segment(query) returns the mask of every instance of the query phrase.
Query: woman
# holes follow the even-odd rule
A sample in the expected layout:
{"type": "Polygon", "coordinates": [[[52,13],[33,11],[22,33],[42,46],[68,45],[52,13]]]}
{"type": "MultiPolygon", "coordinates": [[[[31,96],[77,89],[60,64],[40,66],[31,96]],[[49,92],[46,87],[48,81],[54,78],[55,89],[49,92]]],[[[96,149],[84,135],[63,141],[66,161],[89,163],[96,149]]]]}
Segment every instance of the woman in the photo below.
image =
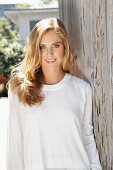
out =
{"type": "Polygon", "coordinates": [[[63,23],[59,19],[53,18],[47,18],[49,19],[44,19],[37,23],[27,40],[27,48],[25,57],[22,62],[13,72],[9,84],[9,100],[10,104],[8,148],[8,170],[47,170],[45,169],[53,170],[57,169],[72,170],[101,170],[98,154],[93,134],[92,117],[92,93],[91,86],[83,80],[72,75],[74,68],[74,60],[66,30],[63,23]]]}

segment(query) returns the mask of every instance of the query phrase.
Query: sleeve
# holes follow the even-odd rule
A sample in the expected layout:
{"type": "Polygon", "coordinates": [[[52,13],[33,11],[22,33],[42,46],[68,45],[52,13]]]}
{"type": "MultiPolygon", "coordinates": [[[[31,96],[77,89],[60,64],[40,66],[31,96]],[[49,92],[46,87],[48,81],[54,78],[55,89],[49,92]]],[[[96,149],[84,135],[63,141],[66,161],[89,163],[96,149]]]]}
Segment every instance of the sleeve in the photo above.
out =
{"type": "Polygon", "coordinates": [[[92,89],[89,83],[86,88],[86,92],[85,105],[85,110],[83,118],[83,124],[82,131],[83,137],[83,141],[85,148],[86,151],[88,156],[91,168],[91,170],[102,170],[99,159],[98,151],[97,150],[95,141],[94,136],[93,130],[92,117],[92,89]]]}
{"type": "Polygon", "coordinates": [[[7,165],[7,170],[23,170],[24,165],[23,156],[23,138],[21,124],[21,120],[19,110],[19,106],[18,97],[16,95],[12,94],[10,90],[8,92],[9,109],[9,117],[8,121],[7,136],[7,154],[6,161],[7,159],[6,167],[7,165]]]}

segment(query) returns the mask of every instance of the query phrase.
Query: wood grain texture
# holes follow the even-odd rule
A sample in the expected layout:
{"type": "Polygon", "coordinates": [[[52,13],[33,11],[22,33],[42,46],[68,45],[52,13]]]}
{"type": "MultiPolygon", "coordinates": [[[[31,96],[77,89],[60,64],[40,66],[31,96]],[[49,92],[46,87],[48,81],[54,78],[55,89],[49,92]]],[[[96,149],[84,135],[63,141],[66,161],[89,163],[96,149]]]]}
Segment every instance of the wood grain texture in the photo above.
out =
{"type": "Polygon", "coordinates": [[[93,90],[93,114],[94,130],[95,138],[97,145],[103,170],[113,170],[113,116],[112,112],[113,112],[112,108],[113,102],[112,103],[113,89],[113,77],[112,79],[113,71],[113,4],[112,0],[93,0],[95,1],[87,0],[59,0],[59,7],[60,17],[64,22],[68,30],[69,35],[72,43],[74,54],[77,50],[77,58],[76,62],[77,64],[80,77],[87,80],[91,83],[93,90]]]}

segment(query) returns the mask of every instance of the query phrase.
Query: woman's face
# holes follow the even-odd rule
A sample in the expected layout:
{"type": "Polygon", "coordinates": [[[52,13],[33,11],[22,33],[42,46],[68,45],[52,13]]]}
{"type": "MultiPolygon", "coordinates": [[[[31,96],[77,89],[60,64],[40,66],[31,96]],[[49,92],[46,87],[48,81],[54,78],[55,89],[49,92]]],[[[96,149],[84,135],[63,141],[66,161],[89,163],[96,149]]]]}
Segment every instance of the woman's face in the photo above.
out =
{"type": "Polygon", "coordinates": [[[44,35],[42,37],[40,44],[41,60],[41,65],[42,71],[52,70],[53,72],[53,68],[55,71],[59,71],[62,70],[61,65],[62,59],[63,61],[64,54],[65,48],[64,50],[64,45],[60,37],[56,34],[54,30],[49,30],[48,32],[44,33],[44,35]]]}

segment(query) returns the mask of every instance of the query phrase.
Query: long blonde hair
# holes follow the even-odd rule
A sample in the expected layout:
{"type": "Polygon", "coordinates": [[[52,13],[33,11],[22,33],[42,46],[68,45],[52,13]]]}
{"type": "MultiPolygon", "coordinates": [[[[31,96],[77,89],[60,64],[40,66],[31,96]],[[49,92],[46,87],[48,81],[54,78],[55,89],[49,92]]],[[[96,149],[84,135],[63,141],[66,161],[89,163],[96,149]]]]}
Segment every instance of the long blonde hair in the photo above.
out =
{"type": "Polygon", "coordinates": [[[33,105],[39,103],[39,104],[44,100],[44,96],[41,96],[41,91],[43,86],[41,66],[40,65],[40,42],[43,35],[43,34],[49,30],[54,30],[56,33],[62,40],[64,44],[65,51],[65,55],[61,64],[62,68],[65,72],[69,73],[73,72],[74,68],[74,59],[70,43],[65,26],[61,20],[54,18],[49,18],[41,20],[37,23],[27,39],[26,48],[26,52],[25,56],[23,60],[19,65],[19,66],[15,68],[12,72],[9,84],[12,92],[18,95],[19,101],[23,103],[24,104],[33,105]]]}

